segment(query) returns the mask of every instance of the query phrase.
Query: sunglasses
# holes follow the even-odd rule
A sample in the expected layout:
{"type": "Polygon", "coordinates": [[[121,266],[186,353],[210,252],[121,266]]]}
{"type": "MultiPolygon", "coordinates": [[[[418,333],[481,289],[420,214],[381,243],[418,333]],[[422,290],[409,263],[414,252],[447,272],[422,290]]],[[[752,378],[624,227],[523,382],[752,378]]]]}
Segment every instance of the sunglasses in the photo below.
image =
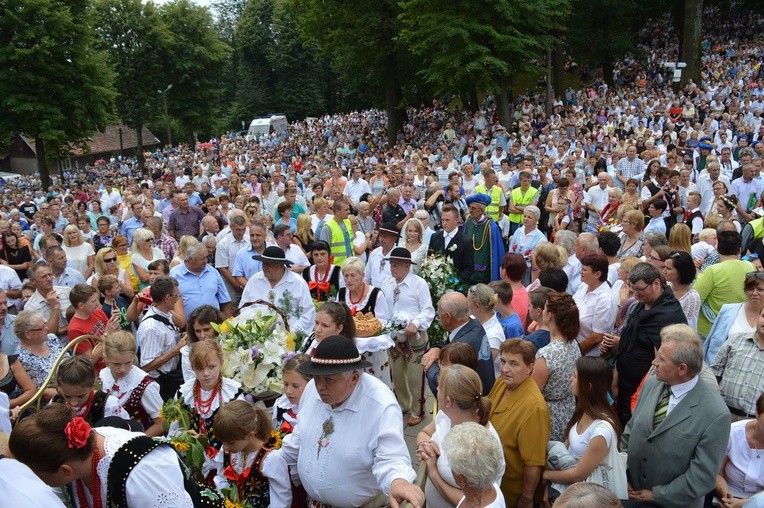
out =
{"type": "Polygon", "coordinates": [[[103,261],[105,263],[112,263],[116,262],[116,257],[114,258],[104,258],[103,261]]]}
{"type": "Polygon", "coordinates": [[[764,280],[764,272],[750,272],[746,274],[745,278],[748,279],[753,279],[764,280]]]}

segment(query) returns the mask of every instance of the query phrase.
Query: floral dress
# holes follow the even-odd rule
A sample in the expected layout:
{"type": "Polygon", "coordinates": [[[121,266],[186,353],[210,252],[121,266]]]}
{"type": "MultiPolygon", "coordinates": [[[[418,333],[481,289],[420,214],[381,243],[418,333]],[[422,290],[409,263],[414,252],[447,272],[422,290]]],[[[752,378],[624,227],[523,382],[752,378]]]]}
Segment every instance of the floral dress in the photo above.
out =
{"type": "Polygon", "coordinates": [[[617,258],[621,260],[627,257],[641,257],[643,253],[644,238],[640,237],[637,241],[627,247],[626,246],[629,241],[628,237],[622,232],[620,236],[622,244],[617,254],[617,258]]]}
{"type": "Polygon", "coordinates": [[[63,348],[56,335],[48,334],[47,345],[50,352],[47,357],[39,356],[26,349],[23,345],[20,345],[18,359],[35,385],[37,390],[43,385],[55,362],[63,348]]]}
{"type": "Polygon", "coordinates": [[[536,354],[536,358],[544,358],[547,363],[549,377],[542,393],[547,403],[551,419],[551,431],[549,440],[556,441],[565,441],[565,429],[575,409],[575,398],[571,392],[570,383],[577,359],[581,357],[580,349],[576,340],[565,342],[553,340],[548,345],[541,348],[536,354]]]}

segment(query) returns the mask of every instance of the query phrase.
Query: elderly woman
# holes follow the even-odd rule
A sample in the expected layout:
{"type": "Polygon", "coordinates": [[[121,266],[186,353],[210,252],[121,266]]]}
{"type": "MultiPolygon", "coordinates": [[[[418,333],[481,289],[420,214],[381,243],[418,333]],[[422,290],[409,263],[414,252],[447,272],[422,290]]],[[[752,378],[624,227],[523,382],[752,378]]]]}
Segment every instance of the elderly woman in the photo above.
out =
{"type": "Polygon", "coordinates": [[[62,249],[66,252],[67,259],[73,268],[82,274],[85,279],[89,278],[93,273],[95,258],[95,252],[92,245],[84,241],[80,230],[76,225],[70,224],[63,230],[63,242],[62,249]]]}
{"type": "Polygon", "coordinates": [[[134,293],[129,273],[118,265],[116,251],[110,247],[106,247],[99,250],[95,259],[95,272],[87,281],[87,283],[97,288],[99,278],[105,275],[111,275],[116,276],[120,284],[120,291],[129,299],[133,297],[134,293]]]}
{"type": "Polygon", "coordinates": [[[599,345],[603,338],[603,334],[612,330],[615,321],[617,306],[610,287],[607,283],[608,267],[608,260],[603,254],[590,254],[581,259],[581,284],[573,298],[579,310],[579,319],[580,327],[577,335],[577,339],[582,353],[588,356],[599,356],[599,345]]]}
{"type": "Polygon", "coordinates": [[[311,294],[311,298],[317,302],[321,302],[326,301],[334,295],[336,295],[340,287],[344,286],[344,281],[341,276],[341,272],[340,268],[330,262],[331,255],[329,243],[319,240],[312,243],[311,248],[311,252],[314,265],[304,268],[302,275],[308,286],[311,294]]]}
{"type": "Polygon", "coordinates": [[[506,506],[502,494],[494,480],[495,475],[501,468],[501,447],[497,446],[493,436],[488,430],[477,424],[468,422],[453,429],[446,437],[443,444],[445,454],[448,458],[455,482],[462,487],[463,495],[456,506],[469,507],[487,507],[496,508],[506,506]]]}
{"type": "Polygon", "coordinates": [[[522,339],[510,339],[502,343],[500,350],[500,365],[501,379],[496,380],[495,385],[488,396],[494,407],[490,420],[500,437],[503,447],[506,469],[501,483],[501,487],[507,506],[528,507],[533,506],[533,498],[546,462],[546,448],[550,432],[550,414],[546,403],[537,384],[531,377],[534,367],[536,349],[533,344],[522,339]]]}
{"type": "Polygon", "coordinates": [[[439,410],[434,420],[421,430],[417,436],[416,456],[427,463],[427,480],[425,491],[428,508],[447,508],[456,506],[465,493],[457,482],[452,471],[453,467],[443,449],[443,442],[453,429],[467,423],[475,423],[485,428],[495,441],[499,468],[491,479],[491,483],[500,481],[504,471],[504,461],[499,436],[489,421],[491,410],[491,401],[482,396],[482,386],[480,378],[474,370],[463,365],[456,364],[444,367],[440,374],[437,397],[439,410]]]}
{"type": "Polygon", "coordinates": [[[696,328],[701,305],[700,296],[692,286],[696,276],[697,270],[691,255],[683,251],[675,251],[670,253],[664,262],[662,273],[667,282],[670,284],[675,297],[678,299],[687,319],[689,326],[696,328]]]}
{"type": "MultiPolygon", "coordinates": [[[[392,316],[386,299],[381,289],[368,284],[364,280],[365,265],[357,256],[346,259],[341,268],[341,272],[346,286],[337,292],[336,301],[344,302],[351,310],[358,325],[360,314],[373,316],[380,321],[383,327],[392,316]]],[[[392,388],[392,382],[387,350],[394,345],[389,335],[378,330],[370,336],[364,336],[363,330],[356,326],[356,345],[364,360],[371,362],[372,367],[368,372],[384,382],[388,386],[392,388]]]]}
{"type": "MultiPolygon", "coordinates": [[[[50,373],[57,358],[62,350],[62,346],[56,335],[47,333],[47,321],[38,311],[22,311],[17,315],[13,325],[13,329],[20,342],[18,360],[35,385],[35,390],[40,389],[50,373]]],[[[55,388],[47,388],[42,396],[46,399],[50,399],[57,393],[55,388]]]]}
{"type": "Polygon", "coordinates": [[[621,223],[623,230],[621,237],[622,244],[617,256],[620,259],[631,256],[640,257],[642,253],[644,241],[642,236],[642,232],[644,228],[644,217],[643,213],[637,210],[633,210],[625,213],[621,223]]]}
{"type": "Polygon", "coordinates": [[[527,265],[530,269],[531,263],[531,255],[535,250],[537,245],[547,241],[546,236],[537,228],[541,213],[539,208],[533,205],[529,205],[525,207],[523,214],[523,226],[517,229],[510,238],[508,252],[519,254],[525,257],[527,265]]]}
{"type": "Polygon", "coordinates": [[[490,346],[494,363],[494,372],[497,379],[499,375],[499,362],[498,358],[500,345],[505,339],[504,330],[500,322],[494,309],[498,301],[498,296],[494,290],[489,285],[483,284],[478,284],[469,288],[467,296],[468,306],[471,315],[480,322],[484,329],[490,346]]]}
{"type": "Polygon", "coordinates": [[[608,201],[601,211],[600,216],[600,222],[602,225],[606,225],[617,220],[617,214],[622,202],[623,191],[616,187],[612,187],[608,192],[608,201]]]}
{"type": "Polygon", "coordinates": [[[622,203],[630,205],[636,209],[640,208],[641,200],[641,196],[639,192],[639,181],[635,179],[631,178],[627,180],[625,188],[626,189],[621,199],[622,203]]]}
{"type": "Polygon", "coordinates": [[[549,329],[551,342],[537,351],[532,377],[542,392],[551,416],[551,427],[550,440],[564,441],[565,429],[575,407],[575,399],[571,391],[569,382],[577,360],[582,355],[575,340],[579,329],[579,308],[571,296],[564,293],[552,293],[547,296],[547,301],[541,316],[544,326],[549,329]]]}
{"type": "Polygon", "coordinates": [[[750,336],[755,333],[759,316],[764,308],[764,272],[751,272],[744,280],[743,287],[745,295],[745,301],[741,303],[729,303],[722,306],[704,343],[705,360],[709,365],[713,363],[723,343],[730,338],[735,338],[743,335],[750,336]]]}
{"type": "Polygon", "coordinates": [[[149,285],[149,272],[148,267],[151,262],[157,259],[165,259],[164,253],[158,248],[153,246],[154,239],[154,235],[148,228],[137,228],[133,234],[131,265],[132,269],[139,281],[139,291],[149,285]]]}
{"type": "Polygon", "coordinates": [[[568,258],[567,251],[561,246],[547,242],[538,245],[535,251],[531,256],[531,270],[533,282],[527,286],[527,291],[530,293],[541,285],[539,275],[551,269],[561,269],[565,268],[568,262],[568,258]]]}

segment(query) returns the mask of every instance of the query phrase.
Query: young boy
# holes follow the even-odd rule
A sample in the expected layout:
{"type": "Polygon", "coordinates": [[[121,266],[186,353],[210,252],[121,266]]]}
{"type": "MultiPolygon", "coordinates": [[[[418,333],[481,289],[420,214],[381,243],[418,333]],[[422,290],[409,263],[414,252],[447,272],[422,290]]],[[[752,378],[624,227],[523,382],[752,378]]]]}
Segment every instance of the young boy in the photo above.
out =
{"type": "Polygon", "coordinates": [[[100,295],[95,288],[87,284],[76,284],[70,293],[70,301],[74,313],[69,323],[68,338],[70,342],[83,335],[93,335],[98,339],[90,339],[79,343],[75,348],[75,354],[84,355],[94,362],[97,373],[104,367],[102,343],[100,339],[104,334],[119,330],[119,313],[113,314],[110,319],[100,307],[100,295]]]}
{"type": "Polygon", "coordinates": [[[716,251],[717,241],[716,230],[712,228],[705,228],[698,234],[699,241],[691,246],[691,254],[694,261],[700,261],[701,263],[711,254],[716,251]]]}
{"type": "Polygon", "coordinates": [[[97,285],[102,297],[101,300],[101,308],[107,316],[111,316],[114,311],[120,314],[120,328],[124,330],[132,331],[131,322],[128,321],[126,312],[128,307],[127,301],[120,295],[121,287],[120,283],[117,277],[113,275],[103,275],[98,281],[97,285]]]}
{"type": "Polygon", "coordinates": [[[687,208],[688,212],[685,216],[685,223],[691,230],[693,238],[697,238],[700,233],[703,229],[704,225],[702,212],[700,211],[701,195],[697,192],[689,192],[687,199],[687,208]]]}
{"type": "Polygon", "coordinates": [[[552,290],[542,286],[532,291],[529,296],[529,313],[530,317],[537,325],[536,330],[525,337],[525,339],[531,342],[536,346],[537,350],[549,344],[550,340],[550,332],[542,318],[542,314],[546,304],[548,295],[552,290]]]}
{"type": "Polygon", "coordinates": [[[492,281],[489,285],[494,290],[499,298],[495,306],[497,318],[502,326],[506,339],[515,338],[524,338],[525,334],[521,318],[513,309],[511,305],[513,294],[511,286],[508,281],[492,281]]]}

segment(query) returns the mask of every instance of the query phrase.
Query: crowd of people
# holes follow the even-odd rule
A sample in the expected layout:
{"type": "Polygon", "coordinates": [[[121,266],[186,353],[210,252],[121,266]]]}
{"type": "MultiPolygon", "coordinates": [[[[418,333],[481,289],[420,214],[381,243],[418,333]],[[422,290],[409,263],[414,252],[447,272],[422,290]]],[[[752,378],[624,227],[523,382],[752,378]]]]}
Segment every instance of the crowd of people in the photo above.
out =
{"type": "MultiPolygon", "coordinates": [[[[666,17],[647,23],[642,32],[646,60],[628,57],[615,65],[615,88],[596,80],[586,90],[568,90],[547,115],[542,98],[530,93],[516,102],[510,125],[501,125],[490,97],[477,113],[451,109],[439,103],[409,111],[396,143],[388,145],[385,113],[371,110],[294,123],[284,132],[258,136],[226,135],[196,146],[165,147],[145,154],[146,171],[140,173],[135,159],[121,157],[65,173],[66,180],[43,190],[32,176],[6,182],[0,190],[0,401],[0,429],[10,433],[10,459],[0,460],[0,496],[37,506],[156,506],[200,506],[233,487],[250,506],[423,506],[596,506],[703,507],[764,506],[764,392],[764,174],[763,16],[749,13],[739,22],[709,23],[705,39],[701,82],[671,89],[676,38],[666,17]],[[284,393],[267,412],[246,398],[238,381],[221,376],[222,353],[214,326],[252,305],[278,308],[292,330],[305,336],[304,349],[284,364],[284,393]],[[165,442],[149,438],[177,433],[177,422],[165,426],[163,402],[174,399],[191,412],[194,430],[210,440],[199,483],[192,481],[165,442]],[[434,301],[421,266],[435,255],[454,265],[454,290],[434,301]],[[412,457],[404,440],[403,428],[421,426],[412,457]],[[426,463],[425,489],[417,487],[412,459],[426,463]],[[87,335],[55,369],[55,361],[67,343],[87,335]],[[438,410],[430,422],[425,408],[428,391],[436,397],[438,410]],[[44,409],[20,411],[40,391],[44,409]],[[430,332],[435,318],[445,334],[430,332]]],[[[705,9],[709,20],[720,16],[714,7],[705,9]]]]}

